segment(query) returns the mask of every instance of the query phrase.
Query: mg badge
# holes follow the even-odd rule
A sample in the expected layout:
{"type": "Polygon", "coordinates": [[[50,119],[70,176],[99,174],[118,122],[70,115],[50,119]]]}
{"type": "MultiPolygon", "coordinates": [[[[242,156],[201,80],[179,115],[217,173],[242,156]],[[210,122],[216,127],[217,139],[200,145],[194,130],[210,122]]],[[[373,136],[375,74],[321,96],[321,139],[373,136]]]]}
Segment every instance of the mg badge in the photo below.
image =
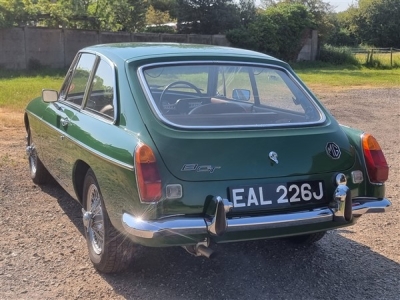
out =
{"type": "Polygon", "coordinates": [[[338,145],[332,142],[328,142],[326,146],[326,151],[329,156],[334,159],[339,159],[341,155],[341,151],[338,145]]]}
{"type": "Polygon", "coordinates": [[[278,156],[276,152],[272,151],[269,153],[269,158],[274,162],[277,164],[278,164],[278,156]]]}

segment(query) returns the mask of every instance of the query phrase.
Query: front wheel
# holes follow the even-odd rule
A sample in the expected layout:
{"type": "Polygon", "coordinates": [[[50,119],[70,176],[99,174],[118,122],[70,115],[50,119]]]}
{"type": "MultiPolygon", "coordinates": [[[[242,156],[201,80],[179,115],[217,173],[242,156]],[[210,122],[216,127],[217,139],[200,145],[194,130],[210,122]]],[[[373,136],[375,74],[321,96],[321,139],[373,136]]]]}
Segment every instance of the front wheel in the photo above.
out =
{"type": "Polygon", "coordinates": [[[26,149],[28,156],[30,174],[32,181],[36,184],[44,184],[48,182],[51,177],[51,176],[39,158],[33,141],[30,129],[29,128],[27,135],[27,147],[26,149]]]}
{"type": "Polygon", "coordinates": [[[294,243],[298,244],[309,245],[313,244],[321,239],[325,236],[326,232],[327,231],[321,231],[323,232],[318,232],[309,234],[296,236],[288,237],[288,240],[294,243]]]}
{"type": "Polygon", "coordinates": [[[125,270],[129,265],[133,257],[133,244],[129,241],[113,227],[110,220],[104,204],[103,198],[101,194],[100,189],[93,171],[89,169],[84,179],[83,196],[83,203],[85,211],[83,217],[85,228],[85,232],[90,259],[97,270],[104,273],[116,273],[125,270]]]}

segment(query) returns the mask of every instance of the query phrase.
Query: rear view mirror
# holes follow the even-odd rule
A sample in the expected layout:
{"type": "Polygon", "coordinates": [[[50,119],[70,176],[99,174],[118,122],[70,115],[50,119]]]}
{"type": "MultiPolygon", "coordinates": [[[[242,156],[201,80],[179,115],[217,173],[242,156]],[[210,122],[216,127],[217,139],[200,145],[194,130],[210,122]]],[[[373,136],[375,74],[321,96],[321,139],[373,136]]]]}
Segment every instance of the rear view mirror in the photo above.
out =
{"type": "Polygon", "coordinates": [[[42,89],[42,97],[43,101],[48,103],[55,102],[58,100],[58,92],[54,90],[48,90],[44,89],[43,91],[42,89]]]}
{"type": "Polygon", "coordinates": [[[249,101],[250,99],[250,90],[244,89],[234,89],[232,92],[232,98],[235,100],[245,101],[249,101]]]}

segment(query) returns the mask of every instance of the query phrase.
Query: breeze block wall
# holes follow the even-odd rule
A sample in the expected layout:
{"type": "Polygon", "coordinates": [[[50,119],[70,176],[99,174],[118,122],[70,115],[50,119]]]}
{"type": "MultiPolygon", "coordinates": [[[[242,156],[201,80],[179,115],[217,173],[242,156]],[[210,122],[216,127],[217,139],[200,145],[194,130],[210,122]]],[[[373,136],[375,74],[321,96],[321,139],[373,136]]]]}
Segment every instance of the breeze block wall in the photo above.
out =
{"type": "MultiPolygon", "coordinates": [[[[91,30],[77,30],[56,28],[56,29],[36,27],[14,27],[16,28],[0,29],[0,69],[24,69],[35,68],[43,66],[53,68],[66,68],[70,65],[78,50],[87,46],[97,44],[127,42],[163,42],[182,43],[205,44],[224,46],[230,46],[229,42],[224,35],[177,34],[139,33],[115,32],[102,32],[91,30]]],[[[315,42],[316,33],[312,32],[306,41],[302,51],[299,55],[299,60],[314,60],[316,55],[317,40],[315,42]]]]}

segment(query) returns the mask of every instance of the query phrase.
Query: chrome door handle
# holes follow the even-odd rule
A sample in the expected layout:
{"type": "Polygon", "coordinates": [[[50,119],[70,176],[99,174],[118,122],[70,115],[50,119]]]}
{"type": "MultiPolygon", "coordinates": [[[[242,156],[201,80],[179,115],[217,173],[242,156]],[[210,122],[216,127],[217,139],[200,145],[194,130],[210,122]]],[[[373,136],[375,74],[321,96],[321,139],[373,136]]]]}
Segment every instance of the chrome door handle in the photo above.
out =
{"type": "Polygon", "coordinates": [[[61,125],[64,127],[68,126],[70,122],[69,118],[67,117],[63,118],[61,118],[61,125]]]}

